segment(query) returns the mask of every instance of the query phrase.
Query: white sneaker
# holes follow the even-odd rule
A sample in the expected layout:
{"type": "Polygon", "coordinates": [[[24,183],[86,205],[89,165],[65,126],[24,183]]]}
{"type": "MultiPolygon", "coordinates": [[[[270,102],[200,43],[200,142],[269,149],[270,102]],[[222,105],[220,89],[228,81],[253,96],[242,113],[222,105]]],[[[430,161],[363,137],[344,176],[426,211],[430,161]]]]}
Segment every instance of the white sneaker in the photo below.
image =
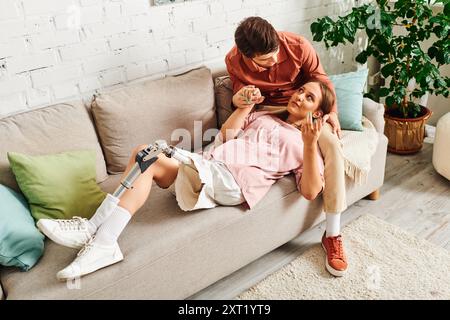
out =
{"type": "Polygon", "coordinates": [[[92,235],[91,231],[89,229],[89,222],[86,218],[75,217],[69,220],[61,219],[40,219],[37,223],[37,227],[49,238],[53,241],[59,244],[67,247],[79,249],[83,247],[85,243],[91,239],[92,235]]]}
{"type": "Polygon", "coordinates": [[[123,256],[117,242],[112,245],[103,245],[95,242],[93,237],[82,249],[78,254],[76,259],[67,267],[57,273],[57,278],[62,281],[75,279],[95,271],[123,260],[123,256]]]}

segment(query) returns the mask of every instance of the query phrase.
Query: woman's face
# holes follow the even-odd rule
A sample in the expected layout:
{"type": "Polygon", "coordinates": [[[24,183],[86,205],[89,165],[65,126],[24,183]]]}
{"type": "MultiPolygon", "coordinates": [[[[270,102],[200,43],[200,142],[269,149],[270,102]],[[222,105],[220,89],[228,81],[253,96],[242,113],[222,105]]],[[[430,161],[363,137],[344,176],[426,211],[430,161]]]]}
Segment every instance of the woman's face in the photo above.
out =
{"type": "Polygon", "coordinates": [[[315,82],[308,82],[301,87],[298,91],[293,94],[289,102],[288,101],[287,111],[291,114],[297,118],[301,119],[305,118],[308,112],[314,112],[318,111],[322,98],[322,94],[321,89],[319,83],[315,82]]]}

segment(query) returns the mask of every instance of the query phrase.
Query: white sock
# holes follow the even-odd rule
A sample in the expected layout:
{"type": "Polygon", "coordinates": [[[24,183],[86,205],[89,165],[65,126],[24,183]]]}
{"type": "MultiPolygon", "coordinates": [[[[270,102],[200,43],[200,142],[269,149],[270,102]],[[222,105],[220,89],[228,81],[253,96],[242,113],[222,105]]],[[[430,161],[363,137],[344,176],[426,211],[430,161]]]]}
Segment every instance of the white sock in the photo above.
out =
{"type": "Polygon", "coordinates": [[[340,233],[340,221],[341,213],[326,213],[326,237],[334,237],[339,235],[340,233]]]}
{"type": "Polygon", "coordinates": [[[103,201],[89,221],[88,228],[91,234],[95,234],[98,229],[110,216],[119,203],[120,199],[115,197],[108,193],[106,197],[103,201]]]}
{"type": "Polygon", "coordinates": [[[118,205],[110,216],[99,228],[97,232],[95,237],[95,241],[100,243],[104,245],[111,245],[115,243],[122,232],[128,223],[131,218],[131,214],[125,209],[119,206],[118,205]]]}

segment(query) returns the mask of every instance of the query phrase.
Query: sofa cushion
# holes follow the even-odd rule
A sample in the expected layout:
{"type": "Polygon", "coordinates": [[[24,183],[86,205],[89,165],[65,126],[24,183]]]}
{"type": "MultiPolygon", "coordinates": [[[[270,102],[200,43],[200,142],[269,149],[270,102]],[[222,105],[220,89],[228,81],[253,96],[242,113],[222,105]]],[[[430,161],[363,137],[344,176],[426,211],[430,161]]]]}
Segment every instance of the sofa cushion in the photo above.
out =
{"type": "Polygon", "coordinates": [[[363,106],[363,92],[367,81],[368,69],[364,68],[355,72],[351,72],[329,76],[335,88],[338,111],[338,116],[341,127],[344,130],[362,131],[363,129],[362,122],[363,106]]]}
{"type": "Polygon", "coordinates": [[[34,266],[41,256],[44,250],[44,237],[35,226],[34,221],[29,210],[28,204],[26,200],[22,195],[7,187],[0,185],[0,265],[19,267],[22,271],[26,271],[34,266]]]}
{"type": "Polygon", "coordinates": [[[40,219],[69,219],[75,216],[90,218],[102,202],[106,195],[98,186],[95,179],[95,152],[90,150],[81,150],[49,155],[31,156],[12,152],[7,155],[20,188],[27,199],[30,206],[31,212],[36,221],[40,219]]]}
{"type": "Polygon", "coordinates": [[[96,176],[97,182],[104,181],[107,177],[105,162],[102,152],[95,130],[94,126],[86,109],[81,101],[77,102],[60,104],[26,112],[0,119],[0,183],[19,191],[19,189],[7,159],[7,152],[19,152],[31,155],[41,155],[81,149],[94,150],[96,155],[96,176]]]}
{"type": "Polygon", "coordinates": [[[106,159],[108,171],[113,174],[123,172],[128,162],[132,149],[138,145],[152,143],[157,140],[163,139],[172,144],[176,144],[182,140],[181,148],[194,150],[211,141],[203,141],[202,134],[208,129],[215,128],[217,124],[214,105],[214,91],[212,78],[210,70],[206,68],[201,68],[176,76],[170,76],[160,80],[150,80],[127,85],[119,89],[99,93],[92,102],[92,110],[106,159]],[[180,140],[180,135],[187,137],[180,140]],[[194,129],[198,136],[194,136],[194,129]]]}

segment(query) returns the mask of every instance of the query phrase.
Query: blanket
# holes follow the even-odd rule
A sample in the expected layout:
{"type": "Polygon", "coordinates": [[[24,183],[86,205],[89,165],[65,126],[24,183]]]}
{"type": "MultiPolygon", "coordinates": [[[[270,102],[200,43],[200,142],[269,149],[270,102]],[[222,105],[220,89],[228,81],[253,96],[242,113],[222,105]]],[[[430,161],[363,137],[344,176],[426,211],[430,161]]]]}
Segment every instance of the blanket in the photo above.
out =
{"type": "Polygon", "coordinates": [[[343,154],[346,175],[354,181],[358,185],[365,184],[367,181],[367,177],[371,167],[371,159],[376,150],[378,144],[379,136],[373,124],[368,119],[363,116],[362,121],[363,131],[354,131],[342,130],[342,136],[341,143],[343,154]]]}

